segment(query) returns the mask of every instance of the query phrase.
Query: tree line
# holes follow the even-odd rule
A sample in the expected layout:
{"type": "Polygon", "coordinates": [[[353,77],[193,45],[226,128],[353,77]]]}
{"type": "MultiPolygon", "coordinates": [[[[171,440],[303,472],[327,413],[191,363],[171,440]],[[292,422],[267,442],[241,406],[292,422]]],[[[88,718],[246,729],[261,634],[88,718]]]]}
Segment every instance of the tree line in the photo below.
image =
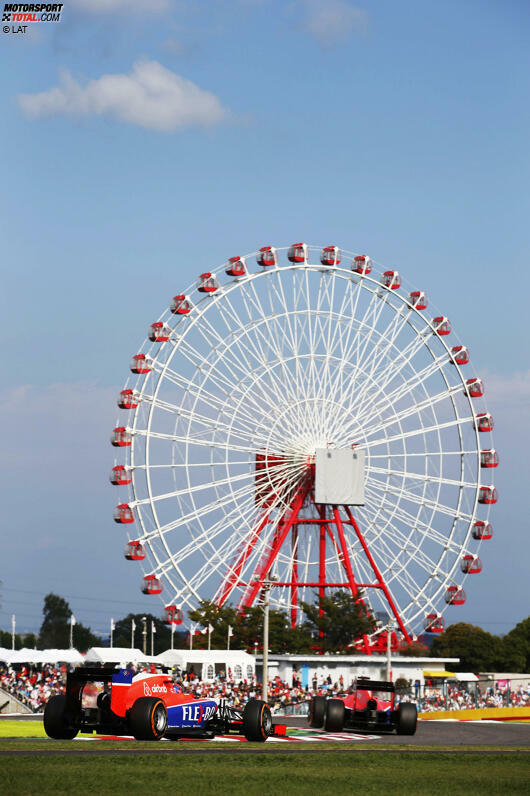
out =
{"type": "MultiPolygon", "coordinates": [[[[288,612],[270,608],[269,613],[269,648],[272,653],[351,653],[353,641],[375,630],[374,618],[365,607],[361,595],[355,599],[346,591],[335,591],[316,603],[302,603],[303,623],[292,629],[288,612]]],[[[530,673],[530,616],[503,636],[496,636],[472,624],[458,623],[450,626],[430,643],[430,648],[421,641],[403,645],[398,652],[402,655],[461,658],[455,669],[463,672],[496,671],[530,673]]],[[[192,640],[194,649],[206,649],[209,635],[199,632],[211,626],[210,645],[212,649],[225,649],[230,635],[230,648],[261,652],[263,633],[263,609],[259,606],[248,607],[244,614],[229,605],[219,607],[214,602],[203,601],[198,608],[187,612],[196,631],[192,640]]],[[[38,634],[16,635],[14,647],[65,648],[69,647],[71,610],[67,600],[51,592],[44,597],[42,625],[38,634]]],[[[113,645],[120,647],[131,647],[132,623],[136,624],[134,646],[142,649],[145,617],[147,633],[147,652],[151,653],[151,637],[154,655],[167,650],[171,643],[171,629],[160,618],[150,614],[129,614],[115,623],[113,645]],[[152,625],[156,632],[151,636],[152,625]]],[[[78,621],[73,627],[73,646],[82,652],[93,646],[109,645],[78,621]]],[[[173,635],[173,648],[186,648],[189,643],[189,631],[177,627],[173,635]]],[[[11,633],[0,630],[0,646],[11,648],[11,633]]]]}

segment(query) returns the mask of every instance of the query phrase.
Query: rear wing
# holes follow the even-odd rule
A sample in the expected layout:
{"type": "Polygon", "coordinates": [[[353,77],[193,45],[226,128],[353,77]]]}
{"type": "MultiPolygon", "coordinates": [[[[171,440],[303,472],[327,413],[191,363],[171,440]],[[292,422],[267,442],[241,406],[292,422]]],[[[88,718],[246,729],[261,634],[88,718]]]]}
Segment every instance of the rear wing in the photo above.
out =
{"type": "Polygon", "coordinates": [[[366,679],[359,679],[356,683],[356,690],[384,691],[391,692],[395,692],[395,687],[393,682],[381,681],[370,680],[366,679]]]}

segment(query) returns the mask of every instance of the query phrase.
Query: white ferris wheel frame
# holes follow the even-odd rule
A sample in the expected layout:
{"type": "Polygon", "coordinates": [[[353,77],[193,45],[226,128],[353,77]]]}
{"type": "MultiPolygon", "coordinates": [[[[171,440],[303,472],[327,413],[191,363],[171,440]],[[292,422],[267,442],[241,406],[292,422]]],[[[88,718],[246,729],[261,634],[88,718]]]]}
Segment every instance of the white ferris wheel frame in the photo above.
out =
{"type": "MultiPolygon", "coordinates": [[[[346,265],[355,253],[342,250],[342,265],[325,266],[318,262],[278,262],[273,266],[249,268],[244,276],[220,281],[227,263],[210,272],[219,282],[219,290],[201,296],[193,285],[184,293],[194,301],[189,315],[162,314],[158,320],[171,330],[168,343],[144,342],[141,350],[152,359],[152,371],[128,381],[147,413],[129,409],[130,447],[126,448],[126,470],[132,475],[126,504],[135,512],[136,528],[130,537],[145,546],[148,564],[143,573],[156,575],[169,587],[170,601],[179,607],[195,607],[199,600],[216,596],[202,589],[214,572],[220,580],[233,568],[233,555],[259,520],[242,514],[255,487],[253,472],[229,473],[239,467],[235,454],[247,465],[259,450],[276,452],[282,444],[275,401],[286,394],[267,395],[271,408],[268,415],[252,393],[256,380],[269,393],[275,385],[288,393],[291,417],[296,399],[306,427],[293,444],[290,463],[274,471],[283,478],[281,501],[286,504],[306,463],[305,454],[317,436],[323,445],[335,442],[321,436],[330,430],[321,428],[329,417],[327,391],[341,389],[345,369],[354,367],[352,380],[364,376],[354,401],[365,406],[351,427],[363,420],[363,438],[354,443],[367,451],[387,448],[368,457],[366,488],[367,502],[377,505],[370,517],[372,550],[407,627],[415,630],[426,615],[441,616],[443,595],[449,586],[460,586],[467,575],[459,569],[464,555],[477,555],[480,542],[471,537],[475,521],[489,519],[489,505],[479,507],[481,442],[475,416],[485,410],[484,399],[471,398],[465,384],[475,374],[454,362],[446,339],[437,334],[431,317],[413,306],[406,292],[381,285],[382,268],[374,262],[371,274],[356,274],[346,265]],[[195,461],[197,449],[212,450],[214,433],[225,433],[225,478],[204,485],[193,483],[193,468],[205,466],[205,460],[195,461]],[[279,316],[293,338],[292,360],[296,359],[297,334],[305,334],[298,317],[303,318],[310,355],[298,356],[299,362],[289,363],[282,340],[278,341],[279,316]],[[391,573],[396,551],[389,542],[389,531],[395,535],[417,570],[425,572],[425,583],[418,583],[402,563],[397,574],[391,573]],[[152,483],[160,467],[181,473],[181,487],[159,495],[152,483]],[[191,509],[169,522],[159,519],[159,503],[173,499],[190,501],[191,509]],[[456,457],[457,478],[435,477],[427,460],[431,454],[442,465],[443,457],[456,457]],[[410,439],[434,434],[439,447],[431,452],[407,451],[410,439]],[[161,463],[150,460],[154,439],[171,443],[171,461],[161,463]],[[213,308],[222,305],[233,328],[232,338],[210,321],[213,308]],[[157,411],[178,416],[174,434],[155,431],[157,411]],[[422,412],[433,412],[441,405],[452,407],[453,417],[424,426],[422,412]],[[192,400],[191,407],[158,397],[169,384],[192,400]],[[205,377],[200,384],[170,367],[179,358],[205,377]],[[260,297],[267,288],[284,312],[266,314],[260,297]],[[282,280],[287,273],[304,288],[297,307],[297,292],[287,296],[282,280]],[[425,396],[396,412],[395,405],[422,386],[425,396]],[[457,431],[458,448],[444,451],[444,429],[457,431]],[[382,397],[382,392],[407,367],[414,374],[382,397]],[[196,333],[209,345],[206,356],[186,342],[196,333]],[[445,506],[440,497],[443,489],[457,488],[457,502],[445,506]],[[200,505],[201,492],[216,489],[215,507],[200,505]],[[446,388],[432,396],[424,384],[436,376],[446,388]],[[431,360],[417,373],[410,364],[420,351],[431,360]],[[413,458],[425,459],[425,473],[406,470],[413,458]],[[222,422],[228,399],[236,396],[231,423],[222,422]],[[395,345],[406,326],[410,334],[409,346],[399,351],[395,345]],[[204,556],[203,565],[189,573],[189,560],[198,553],[204,556]],[[441,549],[436,561],[424,549],[427,540],[441,549]],[[319,289],[313,309],[310,280],[317,274],[319,289]],[[385,460],[402,457],[403,470],[385,467],[385,460]],[[434,522],[445,514],[451,530],[439,531],[434,522]],[[399,529],[408,523],[415,527],[416,543],[399,529]],[[250,324],[245,329],[235,301],[243,304],[250,324]],[[380,331],[376,325],[387,310],[394,318],[380,331]],[[176,530],[197,529],[175,545],[176,530]],[[412,480],[424,485],[420,495],[405,486],[412,480]],[[420,427],[407,430],[404,421],[420,417],[420,427]],[[397,587],[410,598],[407,606],[393,594],[397,587]],[[204,415],[200,410],[206,399],[217,415],[204,415]],[[227,526],[239,524],[242,530],[222,538],[227,526]],[[366,303],[362,317],[355,317],[364,290],[366,303]],[[206,518],[214,510],[226,512],[210,524],[206,518]],[[338,284],[349,286],[340,301],[335,293],[338,284]],[[364,360],[374,339],[377,356],[364,360]],[[176,434],[177,425],[187,422],[188,434],[176,434]],[[202,424],[211,434],[203,439],[196,429],[202,424]],[[393,443],[402,444],[404,453],[389,452],[393,443]],[[256,429],[255,420],[257,409],[262,411],[261,426],[256,429]],[[451,565],[440,565],[442,560],[450,550],[451,565]],[[299,363],[309,358],[309,375],[299,363]],[[267,437],[263,416],[272,422],[267,437]],[[232,435],[248,444],[228,443],[232,435]],[[466,474],[474,460],[475,478],[466,474]],[[230,375],[219,368],[220,360],[230,370],[230,375]],[[411,504],[419,505],[416,515],[410,513],[411,504]],[[324,345],[324,354],[316,354],[317,345],[324,345]],[[394,413],[381,420],[381,414],[390,409],[394,413]],[[430,512],[430,519],[419,517],[423,510],[430,512]],[[244,381],[253,369],[255,381],[244,381]],[[332,286],[321,287],[332,276],[332,286]],[[262,372],[255,370],[261,356],[262,372]],[[318,373],[318,361],[326,362],[318,373]],[[177,462],[176,451],[185,456],[177,462]]],[[[286,588],[276,602],[276,607],[291,607],[286,588]]],[[[344,418],[343,390],[338,395],[338,420],[344,418]]],[[[264,548],[249,557],[249,567],[255,567],[264,548]]],[[[292,567],[297,554],[292,550],[290,561],[284,559],[283,570],[292,567]]],[[[296,564],[309,570],[311,552],[296,564]]],[[[210,456],[212,474],[223,463],[210,456]]],[[[336,551],[334,566],[340,569],[340,553],[336,551]]],[[[258,252],[243,257],[248,265],[258,252]]],[[[278,495],[278,478],[270,487],[278,495]]],[[[460,343],[452,332],[451,344],[460,343]]]]}

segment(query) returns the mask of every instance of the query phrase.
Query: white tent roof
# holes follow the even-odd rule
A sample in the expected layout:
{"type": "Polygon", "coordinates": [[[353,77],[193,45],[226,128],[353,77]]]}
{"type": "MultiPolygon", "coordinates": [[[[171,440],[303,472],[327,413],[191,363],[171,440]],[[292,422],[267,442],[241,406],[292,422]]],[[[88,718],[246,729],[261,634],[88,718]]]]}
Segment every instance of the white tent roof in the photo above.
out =
{"type": "Polygon", "coordinates": [[[29,664],[44,663],[48,663],[52,664],[59,663],[82,664],[83,660],[83,656],[75,649],[67,649],[63,650],[59,649],[37,650],[29,648],[24,648],[16,651],[10,650],[0,650],[0,660],[4,661],[10,664],[31,663],[29,664]]]}
{"type": "Polygon", "coordinates": [[[479,679],[476,675],[472,673],[467,673],[459,672],[457,673],[456,674],[456,679],[461,682],[475,682],[479,679]]]}
{"type": "Polygon", "coordinates": [[[97,663],[116,663],[123,667],[130,663],[134,664],[146,662],[158,662],[158,656],[152,657],[146,655],[139,649],[123,647],[93,647],[86,652],[85,661],[86,664],[97,663]]]}

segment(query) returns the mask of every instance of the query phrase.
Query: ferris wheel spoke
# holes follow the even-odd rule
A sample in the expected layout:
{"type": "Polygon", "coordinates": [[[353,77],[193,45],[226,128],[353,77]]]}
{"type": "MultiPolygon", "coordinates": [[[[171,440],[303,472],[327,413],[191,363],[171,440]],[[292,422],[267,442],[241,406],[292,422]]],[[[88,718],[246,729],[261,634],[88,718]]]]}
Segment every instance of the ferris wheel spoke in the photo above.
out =
{"type": "MultiPolygon", "coordinates": [[[[373,400],[377,399],[379,395],[383,395],[389,384],[399,376],[405,367],[410,367],[415,355],[427,349],[435,361],[436,357],[429,344],[429,339],[432,335],[431,329],[421,332],[409,321],[411,327],[416,333],[416,337],[400,351],[395,353],[397,361],[392,361],[381,371],[377,373],[377,378],[374,384],[373,400]]],[[[447,364],[449,361],[449,357],[444,354],[443,359],[447,364]]]]}
{"type": "MultiPolygon", "coordinates": [[[[457,418],[450,421],[416,429],[395,435],[372,440],[363,441],[358,447],[365,449],[370,449],[375,446],[385,444],[396,441],[402,441],[418,435],[426,435],[430,433],[435,433],[443,429],[447,429],[460,426],[471,422],[474,418],[468,417],[466,418],[457,418]]],[[[374,428],[372,434],[382,429],[374,428]]]]}
{"type": "Polygon", "coordinates": [[[476,483],[461,481],[445,478],[438,476],[394,470],[389,468],[381,468],[370,465],[370,474],[374,473],[386,475],[390,475],[394,477],[402,478],[404,480],[411,479],[434,483],[439,483],[443,485],[471,488],[476,489],[476,483]]]}
{"type": "Polygon", "coordinates": [[[152,502],[157,502],[185,495],[198,493],[202,491],[216,489],[233,483],[237,483],[254,477],[249,473],[245,473],[236,477],[236,475],[216,481],[208,482],[191,487],[153,496],[135,501],[132,505],[136,506],[149,504],[152,502]]]}
{"type": "MultiPolygon", "coordinates": [[[[401,505],[396,506],[385,500],[381,503],[381,513],[387,515],[391,521],[394,518],[411,528],[411,534],[413,532],[420,536],[421,543],[426,539],[437,544],[442,549],[455,553],[460,550],[460,546],[453,541],[451,537],[443,534],[438,531],[431,525],[429,525],[419,519],[419,516],[412,514],[401,505]]],[[[400,550],[412,552],[415,552],[417,545],[408,544],[408,537],[401,535],[400,542],[400,550]]]]}
{"type": "MultiPolygon", "coordinates": [[[[371,481],[371,487],[377,491],[401,497],[411,503],[414,503],[429,508],[434,508],[437,512],[454,518],[455,514],[453,508],[425,497],[420,498],[415,494],[403,488],[394,487],[388,484],[383,484],[379,485],[376,481],[371,481]]],[[[471,519],[471,516],[461,512],[459,516],[461,518],[471,519]]]]}
{"type": "MultiPolygon", "coordinates": [[[[443,365],[450,360],[445,357],[439,357],[421,370],[413,373],[409,378],[402,381],[394,390],[389,393],[384,393],[383,388],[375,389],[373,393],[369,394],[368,389],[364,389],[359,396],[359,404],[363,407],[357,416],[360,423],[369,423],[372,418],[376,416],[378,412],[383,411],[388,407],[397,403],[405,396],[412,393],[418,387],[423,385],[431,376],[440,371],[443,365]],[[380,395],[384,396],[377,400],[380,395]],[[369,396],[368,400],[365,399],[369,396]]],[[[373,382],[378,385],[381,383],[380,378],[373,378],[373,382]]],[[[386,385],[393,379],[387,379],[386,385]]]]}

